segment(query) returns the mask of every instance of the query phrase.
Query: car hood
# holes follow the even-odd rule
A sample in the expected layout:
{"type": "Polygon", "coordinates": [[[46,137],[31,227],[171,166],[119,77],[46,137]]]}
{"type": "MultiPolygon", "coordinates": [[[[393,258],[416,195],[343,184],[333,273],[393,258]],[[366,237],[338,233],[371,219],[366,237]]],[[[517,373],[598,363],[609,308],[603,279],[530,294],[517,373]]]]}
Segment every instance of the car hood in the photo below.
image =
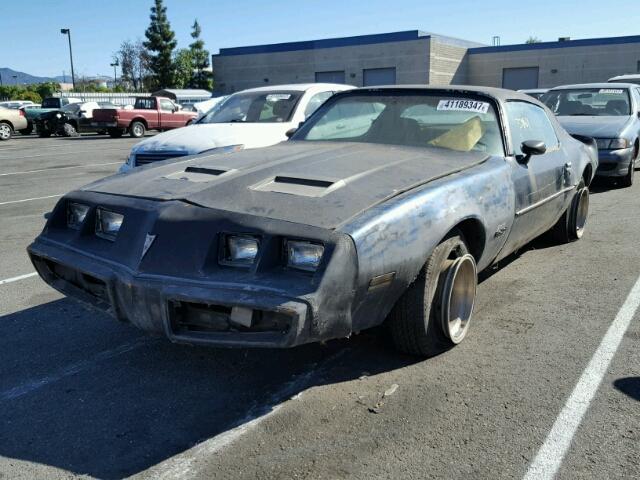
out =
{"type": "Polygon", "coordinates": [[[172,130],[147,138],[133,147],[132,153],[164,151],[183,152],[190,154],[197,154],[214,148],[241,144],[248,148],[255,148],[273,145],[287,139],[285,134],[291,127],[290,123],[239,123],[196,124],[181,128],[172,130]]]}
{"type": "Polygon", "coordinates": [[[631,117],[627,116],[559,116],[558,120],[565,129],[571,134],[575,134],[598,138],[616,138],[620,136],[624,130],[631,122],[631,117]]]}
{"type": "Polygon", "coordinates": [[[201,155],[187,160],[162,162],[100,180],[83,188],[88,191],[161,200],[182,200],[200,206],[328,228],[335,228],[365,210],[387,199],[424,183],[466,169],[483,162],[488,158],[486,154],[475,152],[464,153],[435,148],[419,148],[353,143],[292,141],[264,149],[225,154],[201,155]]]}

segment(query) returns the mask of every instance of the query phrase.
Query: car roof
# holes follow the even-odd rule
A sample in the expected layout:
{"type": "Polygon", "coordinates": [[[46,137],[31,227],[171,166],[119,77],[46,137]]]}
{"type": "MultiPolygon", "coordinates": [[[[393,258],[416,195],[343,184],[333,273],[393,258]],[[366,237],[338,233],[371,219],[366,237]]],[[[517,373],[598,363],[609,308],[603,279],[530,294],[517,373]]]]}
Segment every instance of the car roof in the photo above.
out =
{"type": "Polygon", "coordinates": [[[259,92],[280,91],[284,90],[291,91],[305,91],[316,88],[336,89],[341,91],[344,90],[353,89],[353,86],[344,84],[324,83],[302,83],[298,84],[291,84],[273,85],[262,87],[258,87],[244,90],[241,92],[259,92]]]}
{"type": "Polygon", "coordinates": [[[534,89],[519,89],[518,92],[525,93],[545,93],[549,91],[549,88],[536,88],[534,89]]]}
{"type": "Polygon", "coordinates": [[[550,91],[562,90],[573,89],[585,89],[592,88],[609,89],[616,88],[614,89],[625,88],[637,88],[638,85],[634,84],[620,83],[615,83],[614,85],[611,83],[603,82],[601,83],[593,83],[579,84],[565,85],[554,87],[550,91]]]}
{"type": "Polygon", "coordinates": [[[506,89],[491,87],[463,85],[395,85],[368,87],[357,88],[355,91],[406,90],[421,90],[435,92],[440,92],[458,94],[478,94],[490,97],[498,101],[517,100],[522,100],[531,103],[540,104],[537,100],[524,93],[506,89]]]}

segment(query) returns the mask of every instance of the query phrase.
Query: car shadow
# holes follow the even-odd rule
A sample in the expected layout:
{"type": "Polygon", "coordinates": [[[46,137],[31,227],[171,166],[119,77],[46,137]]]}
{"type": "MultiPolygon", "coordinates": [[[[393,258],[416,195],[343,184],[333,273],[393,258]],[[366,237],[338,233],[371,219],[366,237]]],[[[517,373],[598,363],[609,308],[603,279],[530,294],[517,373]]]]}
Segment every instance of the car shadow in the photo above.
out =
{"type": "Polygon", "coordinates": [[[614,381],[613,384],[616,389],[633,399],[640,401],[640,377],[624,377],[626,378],[621,378],[614,381]]]}
{"type": "Polygon", "coordinates": [[[421,360],[400,355],[383,345],[384,339],[375,333],[358,335],[349,340],[330,342],[326,345],[314,344],[288,350],[229,350],[174,345],[164,339],[150,337],[131,327],[68,299],[62,299],[0,317],[0,335],[3,354],[0,379],[0,456],[51,466],[77,474],[109,479],[121,478],[140,472],[197,444],[257,417],[299,392],[316,385],[331,384],[404,367],[421,360]]]}

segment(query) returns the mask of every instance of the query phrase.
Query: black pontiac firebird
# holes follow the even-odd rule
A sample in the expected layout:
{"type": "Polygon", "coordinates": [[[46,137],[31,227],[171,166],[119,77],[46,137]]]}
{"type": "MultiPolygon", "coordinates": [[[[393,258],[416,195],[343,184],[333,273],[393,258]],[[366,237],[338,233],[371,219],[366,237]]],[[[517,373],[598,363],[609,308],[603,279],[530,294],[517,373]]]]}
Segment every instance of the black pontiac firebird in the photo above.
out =
{"type": "Polygon", "coordinates": [[[346,91],[333,96],[284,143],[264,149],[196,156],[152,165],[104,179],[68,194],[57,203],[43,231],[27,250],[41,277],[58,290],[110,312],[115,317],[149,331],[163,333],[173,341],[221,346],[285,347],[344,336],[388,321],[395,344],[403,351],[428,357],[462,341],[468,330],[476,294],[477,273],[549,229],[563,243],[582,237],[590,204],[588,188],[597,167],[597,150],[590,139],[575,140],[561,128],[549,110],[531,97],[507,90],[465,87],[386,87],[346,91]]]}

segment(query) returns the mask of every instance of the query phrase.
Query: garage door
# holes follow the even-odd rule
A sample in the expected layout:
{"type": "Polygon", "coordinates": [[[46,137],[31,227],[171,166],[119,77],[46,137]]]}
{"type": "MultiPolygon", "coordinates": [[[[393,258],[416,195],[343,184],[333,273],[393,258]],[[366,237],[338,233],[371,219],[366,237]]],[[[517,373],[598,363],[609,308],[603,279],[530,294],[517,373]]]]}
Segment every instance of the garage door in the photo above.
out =
{"type": "Polygon", "coordinates": [[[539,67],[526,67],[522,68],[507,68],[503,69],[503,79],[502,86],[505,88],[514,90],[538,88],[538,81],[539,67]]]}
{"type": "Polygon", "coordinates": [[[396,71],[395,66],[391,68],[383,68],[367,69],[363,70],[363,85],[366,86],[389,85],[396,85],[396,71]]]}
{"type": "Polygon", "coordinates": [[[345,71],[326,71],[324,72],[315,72],[315,81],[321,83],[332,83],[345,84],[345,71]]]}

